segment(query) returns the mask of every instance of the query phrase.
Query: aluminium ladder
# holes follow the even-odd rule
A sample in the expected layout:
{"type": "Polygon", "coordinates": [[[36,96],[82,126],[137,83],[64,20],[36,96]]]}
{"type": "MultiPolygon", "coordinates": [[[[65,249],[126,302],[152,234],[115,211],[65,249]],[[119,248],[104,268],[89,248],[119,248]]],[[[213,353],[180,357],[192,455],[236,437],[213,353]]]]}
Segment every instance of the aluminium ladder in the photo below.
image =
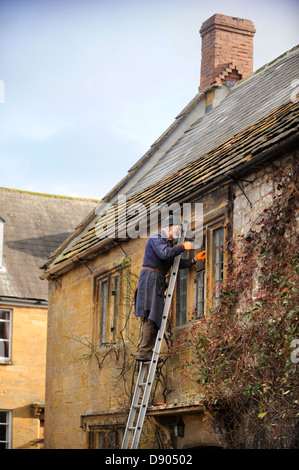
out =
{"type": "MultiPolygon", "coordinates": [[[[161,325],[158,331],[151,361],[150,363],[142,362],[140,364],[138,376],[134,393],[128,418],[124,435],[121,449],[128,449],[132,434],[134,432],[130,449],[137,449],[139,442],[144,422],[146,412],[157,366],[162,342],[175,286],[178,272],[181,255],[175,257],[171,273],[163,311],[161,325]]],[[[183,227],[179,243],[183,243],[184,242],[187,229],[187,223],[183,222],[183,227]]]]}

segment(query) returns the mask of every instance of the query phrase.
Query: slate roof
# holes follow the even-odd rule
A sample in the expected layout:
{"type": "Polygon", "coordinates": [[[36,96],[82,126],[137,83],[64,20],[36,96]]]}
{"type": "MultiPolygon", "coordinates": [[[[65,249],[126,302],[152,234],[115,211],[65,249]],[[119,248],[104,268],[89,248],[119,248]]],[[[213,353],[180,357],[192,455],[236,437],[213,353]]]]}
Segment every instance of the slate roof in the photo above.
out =
{"type": "Polygon", "coordinates": [[[97,204],[97,201],[40,194],[5,188],[0,188],[0,217],[5,221],[4,226],[3,267],[0,271],[0,301],[2,296],[24,299],[31,299],[48,300],[48,284],[40,279],[41,272],[40,267],[50,255],[68,237],[97,204]]]}
{"type": "MultiPolygon", "coordinates": [[[[186,131],[184,135],[167,151],[153,168],[143,177],[128,194],[127,203],[140,202],[147,206],[154,202],[184,202],[215,184],[234,180],[233,172],[254,164],[259,157],[265,158],[268,152],[287,142],[298,138],[299,114],[299,104],[290,100],[294,89],[293,84],[298,72],[299,58],[299,45],[247,78],[237,83],[219,105],[204,115],[186,131]]],[[[91,218],[74,237],[47,262],[45,268],[54,273],[67,268],[80,259],[92,257],[110,241],[99,240],[97,236],[98,216],[92,222],[91,218]]]]}
{"type": "Polygon", "coordinates": [[[204,115],[186,131],[184,136],[167,152],[163,156],[159,161],[126,195],[131,195],[153,184],[176,171],[178,167],[182,167],[206,154],[232,136],[237,134],[252,124],[276,109],[284,103],[290,100],[290,96],[293,90],[292,82],[298,78],[299,60],[299,46],[297,46],[272,62],[266,65],[247,78],[236,83],[231,89],[231,93],[214,109],[204,115]]]}
{"type": "MultiPolygon", "coordinates": [[[[255,164],[260,156],[266,158],[268,153],[280,145],[293,139],[299,140],[299,103],[290,101],[250,126],[242,132],[230,138],[208,153],[165,178],[127,199],[127,206],[137,202],[145,205],[149,214],[150,203],[165,203],[170,204],[176,202],[181,203],[193,200],[196,195],[213,185],[234,180],[236,174],[245,170],[246,166],[255,164]]],[[[104,239],[99,239],[96,231],[106,223],[109,228],[109,215],[105,215],[101,218],[98,217],[86,232],[54,262],[56,266],[63,262],[71,260],[75,262],[93,253],[96,249],[100,249],[110,240],[104,239]]],[[[122,228],[122,219],[115,218],[115,226],[122,228]]],[[[127,215],[126,224],[131,220],[127,215]]],[[[115,206],[115,214],[117,214],[117,206],[115,206]]]]}

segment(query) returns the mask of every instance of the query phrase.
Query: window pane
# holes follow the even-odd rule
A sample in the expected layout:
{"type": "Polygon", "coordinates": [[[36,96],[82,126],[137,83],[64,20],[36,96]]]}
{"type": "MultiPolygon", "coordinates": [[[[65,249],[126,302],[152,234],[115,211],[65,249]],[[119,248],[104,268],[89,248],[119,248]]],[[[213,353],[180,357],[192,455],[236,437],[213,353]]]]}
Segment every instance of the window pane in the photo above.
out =
{"type": "Polygon", "coordinates": [[[10,357],[10,347],[11,325],[11,312],[8,310],[0,310],[0,357],[2,358],[9,359],[10,357]]]}
{"type": "Polygon", "coordinates": [[[89,448],[92,449],[116,449],[120,447],[120,435],[119,431],[113,431],[107,430],[99,431],[95,430],[89,432],[89,448]]]}
{"type": "Polygon", "coordinates": [[[0,310],[0,322],[1,320],[5,321],[9,321],[10,313],[10,311],[4,310],[0,310]]]}
{"type": "Polygon", "coordinates": [[[6,441],[6,425],[0,424],[0,441],[6,441]]]}
{"type": "Polygon", "coordinates": [[[216,299],[220,298],[219,297],[219,286],[222,282],[223,280],[223,262],[224,240],[224,232],[223,228],[221,228],[214,231],[215,254],[215,279],[216,295],[216,299]]]}
{"type": "Polygon", "coordinates": [[[101,320],[100,339],[100,343],[105,345],[106,341],[106,332],[107,312],[108,291],[108,281],[105,281],[101,283],[101,320]]]}
{"type": "Polygon", "coordinates": [[[119,301],[120,295],[119,291],[120,287],[119,276],[114,277],[114,282],[112,294],[114,299],[113,318],[113,342],[117,341],[116,340],[117,328],[118,317],[119,311],[119,301]]]}
{"type": "Polygon", "coordinates": [[[195,282],[195,314],[196,318],[200,318],[205,316],[205,269],[202,269],[197,272],[195,282]]]}
{"type": "Polygon", "coordinates": [[[10,420],[11,412],[9,411],[0,410],[0,449],[9,449],[10,447],[10,420]]]}
{"type": "MultiPolygon", "coordinates": [[[[196,264],[197,270],[196,276],[194,281],[195,283],[194,302],[195,318],[201,318],[205,316],[205,273],[206,275],[205,266],[205,260],[201,260],[196,264]]],[[[202,251],[206,249],[206,238],[204,235],[202,245],[199,251],[202,251]]]]}
{"type": "MultiPolygon", "coordinates": [[[[188,277],[188,269],[180,269],[178,273],[177,284],[177,315],[176,322],[177,326],[181,325],[186,324],[187,310],[187,299],[188,277]]],[[[188,259],[188,252],[183,252],[182,259],[188,259]]]]}

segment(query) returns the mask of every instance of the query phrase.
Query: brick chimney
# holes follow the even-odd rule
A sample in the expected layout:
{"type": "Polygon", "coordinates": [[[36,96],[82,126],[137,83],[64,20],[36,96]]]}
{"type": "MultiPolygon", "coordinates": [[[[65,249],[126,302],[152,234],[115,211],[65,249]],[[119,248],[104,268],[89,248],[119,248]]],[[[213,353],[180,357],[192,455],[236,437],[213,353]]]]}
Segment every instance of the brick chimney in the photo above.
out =
{"type": "Polygon", "coordinates": [[[216,82],[229,85],[252,74],[253,70],[253,37],[256,31],[253,23],[249,20],[227,16],[220,14],[215,14],[203,23],[200,32],[202,39],[201,79],[199,90],[216,82]]]}

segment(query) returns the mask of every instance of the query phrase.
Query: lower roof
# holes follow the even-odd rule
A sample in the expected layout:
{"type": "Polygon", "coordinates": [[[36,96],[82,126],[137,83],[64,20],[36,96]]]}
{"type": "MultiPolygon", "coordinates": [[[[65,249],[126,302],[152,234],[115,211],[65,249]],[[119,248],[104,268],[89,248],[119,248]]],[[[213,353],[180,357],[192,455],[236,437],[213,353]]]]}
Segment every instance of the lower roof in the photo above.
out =
{"type": "MultiPolygon", "coordinates": [[[[273,111],[244,130],[223,142],[211,151],[149,187],[135,194],[126,200],[127,207],[135,202],[144,204],[147,208],[154,203],[160,204],[165,203],[170,204],[175,202],[182,203],[195,198],[197,194],[201,194],[211,186],[225,182],[233,181],[239,172],[254,165],[258,158],[266,158],[267,154],[274,151],[283,144],[298,140],[299,118],[299,102],[289,101],[273,111]]],[[[52,260],[52,265],[45,265],[46,271],[50,274],[56,272],[65,265],[74,266],[74,262],[81,260],[86,256],[91,257],[96,256],[97,252],[110,242],[109,233],[107,233],[107,238],[100,240],[97,235],[97,229],[109,221],[109,214],[102,217],[96,217],[86,230],[62,253],[52,260]]],[[[117,219],[116,224],[119,228],[122,223],[121,219],[117,219]]],[[[131,221],[127,216],[126,223],[131,221]]]]}
{"type": "Polygon", "coordinates": [[[47,300],[48,296],[48,285],[40,279],[40,266],[75,229],[92,209],[97,205],[97,201],[93,200],[47,195],[6,188],[0,188],[0,216],[4,221],[3,265],[0,269],[0,298],[13,299],[28,299],[28,303],[34,299],[47,300]]]}

